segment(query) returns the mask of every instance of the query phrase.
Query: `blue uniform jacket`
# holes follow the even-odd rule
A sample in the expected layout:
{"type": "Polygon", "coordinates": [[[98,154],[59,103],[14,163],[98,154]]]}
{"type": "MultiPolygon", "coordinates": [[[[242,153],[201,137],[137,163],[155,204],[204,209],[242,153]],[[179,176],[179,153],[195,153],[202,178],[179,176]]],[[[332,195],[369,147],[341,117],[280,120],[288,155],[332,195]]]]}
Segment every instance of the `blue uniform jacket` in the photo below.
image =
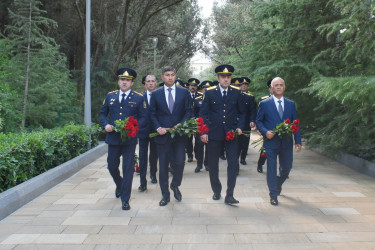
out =
{"type": "Polygon", "coordinates": [[[245,122],[244,127],[244,131],[249,131],[251,130],[250,126],[250,122],[255,122],[256,120],[256,107],[255,100],[254,96],[248,93],[242,93],[242,101],[244,106],[245,122]]]}
{"type": "MultiPolygon", "coordinates": [[[[297,118],[296,107],[294,102],[284,97],[284,107],[283,118],[281,119],[274,101],[273,98],[268,98],[260,102],[257,115],[256,124],[258,129],[264,137],[266,135],[267,131],[272,130],[280,123],[284,121],[289,118],[292,122],[297,118]]],[[[284,137],[281,139],[277,134],[270,140],[266,139],[264,143],[264,147],[269,148],[276,149],[280,147],[284,148],[288,148],[292,149],[293,145],[292,137],[284,137]]],[[[294,134],[294,139],[296,144],[301,144],[301,136],[300,130],[294,134]]]]}
{"type": "MultiPolygon", "coordinates": [[[[142,95],[132,90],[129,95],[125,100],[123,104],[120,104],[119,97],[119,90],[108,93],[100,110],[99,117],[103,128],[108,124],[115,126],[115,120],[123,120],[128,117],[131,116],[138,120],[139,127],[142,127],[145,122],[147,118],[147,108],[142,95]]],[[[121,139],[120,133],[114,131],[106,134],[106,138],[105,142],[112,145],[133,144],[137,144],[137,137],[129,139],[124,143],[121,139]]]]}
{"type": "Polygon", "coordinates": [[[245,120],[244,110],[243,107],[243,103],[241,99],[241,94],[240,90],[229,86],[228,89],[226,104],[224,104],[222,95],[218,86],[207,89],[203,98],[204,98],[200,111],[200,117],[204,118],[205,123],[209,127],[208,138],[210,140],[225,140],[226,133],[232,130],[235,131],[238,127],[243,131],[245,120]]]}
{"type": "Polygon", "coordinates": [[[147,93],[146,91],[142,93],[144,100],[144,101],[146,104],[147,110],[146,108],[146,113],[147,113],[145,122],[142,125],[139,130],[138,135],[139,138],[145,138],[149,137],[149,134],[155,132],[155,130],[151,120],[150,106],[148,103],[147,97],[147,93]]]}
{"type": "MultiPolygon", "coordinates": [[[[187,89],[175,85],[176,89],[175,101],[173,110],[172,114],[169,110],[165,96],[164,87],[162,87],[152,92],[152,97],[150,103],[150,107],[151,119],[155,129],[160,127],[165,128],[170,128],[191,118],[192,118],[192,110],[191,97],[187,89]]],[[[161,144],[165,144],[171,134],[168,133],[164,135],[159,135],[155,137],[155,142],[161,144]]]]}

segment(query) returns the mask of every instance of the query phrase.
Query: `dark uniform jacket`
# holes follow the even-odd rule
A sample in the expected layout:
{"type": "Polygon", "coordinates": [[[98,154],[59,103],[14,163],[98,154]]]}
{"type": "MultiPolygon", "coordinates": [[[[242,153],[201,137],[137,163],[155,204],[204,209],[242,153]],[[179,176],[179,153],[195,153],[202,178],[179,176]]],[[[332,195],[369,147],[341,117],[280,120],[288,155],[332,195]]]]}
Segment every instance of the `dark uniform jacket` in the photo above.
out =
{"type": "MultiPolygon", "coordinates": [[[[147,118],[147,108],[142,95],[132,90],[130,91],[129,95],[125,100],[123,104],[120,103],[119,98],[119,90],[108,93],[100,110],[99,116],[103,129],[108,124],[115,126],[115,120],[123,120],[128,117],[131,116],[138,120],[139,127],[142,127],[145,122],[147,118]]],[[[120,133],[114,131],[106,134],[106,138],[105,142],[112,145],[133,144],[137,144],[137,137],[129,139],[124,143],[121,139],[120,133]]]]}
{"type": "Polygon", "coordinates": [[[207,124],[209,129],[208,136],[208,140],[225,140],[226,133],[232,130],[234,131],[238,128],[243,130],[245,121],[242,99],[241,101],[241,91],[237,88],[230,86],[228,87],[228,91],[226,99],[226,103],[224,103],[222,95],[219,86],[214,86],[206,90],[200,111],[200,116],[205,119],[205,124],[207,124]]]}
{"type": "Polygon", "coordinates": [[[244,127],[244,131],[250,131],[251,129],[249,124],[251,123],[249,122],[254,122],[255,124],[256,118],[256,108],[255,99],[253,95],[249,93],[245,92],[242,92],[242,101],[244,106],[245,122],[244,127]]]}

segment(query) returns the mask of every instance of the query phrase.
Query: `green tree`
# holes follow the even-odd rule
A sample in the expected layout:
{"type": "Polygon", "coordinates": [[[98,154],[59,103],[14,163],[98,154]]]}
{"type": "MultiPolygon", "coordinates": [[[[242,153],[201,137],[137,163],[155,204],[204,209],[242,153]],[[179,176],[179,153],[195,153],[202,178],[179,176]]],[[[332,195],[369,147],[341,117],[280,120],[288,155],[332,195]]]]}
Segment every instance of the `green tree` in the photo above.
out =
{"type": "Polygon", "coordinates": [[[72,107],[74,106],[75,92],[74,83],[69,79],[70,75],[66,63],[66,57],[59,52],[59,47],[53,38],[47,35],[49,31],[56,28],[57,23],[50,19],[45,17],[45,11],[41,9],[41,2],[36,0],[14,0],[13,4],[9,11],[10,24],[6,27],[6,34],[11,44],[13,53],[11,59],[13,67],[9,70],[14,73],[6,79],[8,83],[13,82],[9,86],[18,93],[17,101],[24,100],[24,105],[22,108],[24,115],[23,119],[26,121],[26,127],[34,127],[41,126],[50,128],[56,126],[59,112],[69,113],[69,119],[73,118],[72,107]],[[24,93],[23,98],[19,93],[24,93]]]}

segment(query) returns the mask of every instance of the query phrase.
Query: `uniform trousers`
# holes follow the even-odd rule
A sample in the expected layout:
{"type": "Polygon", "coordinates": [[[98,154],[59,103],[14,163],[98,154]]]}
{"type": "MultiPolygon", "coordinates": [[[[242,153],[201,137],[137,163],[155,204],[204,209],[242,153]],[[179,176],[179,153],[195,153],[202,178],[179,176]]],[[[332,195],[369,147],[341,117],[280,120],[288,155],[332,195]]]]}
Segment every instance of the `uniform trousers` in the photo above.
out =
{"type": "Polygon", "coordinates": [[[108,158],[107,156],[108,169],[115,183],[117,188],[121,190],[121,198],[122,202],[129,201],[131,194],[132,183],[134,174],[134,156],[135,152],[136,144],[131,144],[129,145],[108,145],[108,158]],[[123,177],[121,177],[119,169],[120,159],[122,155],[122,169],[123,177]]]}
{"type": "Polygon", "coordinates": [[[208,154],[208,162],[209,172],[211,187],[214,193],[221,193],[222,187],[221,183],[219,179],[219,158],[221,153],[221,149],[225,146],[225,151],[226,153],[228,166],[227,167],[227,187],[226,196],[233,196],[234,189],[236,182],[237,173],[236,169],[238,164],[238,141],[239,140],[235,139],[229,142],[222,140],[214,140],[210,139],[207,146],[208,154]]]}
{"type": "Polygon", "coordinates": [[[156,145],[153,138],[145,137],[147,138],[139,138],[139,155],[140,177],[140,185],[145,186],[147,185],[147,181],[146,177],[147,173],[147,160],[149,156],[150,172],[150,177],[156,177],[157,167],[157,160],[158,158],[156,145]],[[148,157],[148,149],[150,145],[150,153],[148,157]]]}

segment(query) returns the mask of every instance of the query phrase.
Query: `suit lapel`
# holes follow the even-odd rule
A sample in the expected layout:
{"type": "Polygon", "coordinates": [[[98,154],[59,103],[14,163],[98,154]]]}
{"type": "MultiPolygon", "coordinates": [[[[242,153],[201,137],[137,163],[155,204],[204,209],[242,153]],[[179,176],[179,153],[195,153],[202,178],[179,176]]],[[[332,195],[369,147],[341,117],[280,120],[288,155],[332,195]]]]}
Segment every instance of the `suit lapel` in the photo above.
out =
{"type": "MultiPolygon", "coordinates": [[[[269,100],[271,103],[271,108],[273,111],[275,116],[278,117],[279,120],[282,120],[280,117],[278,110],[276,106],[276,104],[273,98],[273,97],[269,100]]],[[[284,101],[284,105],[285,107],[285,103],[284,101]]],[[[284,113],[283,116],[285,113],[284,111],[284,113]]]]}
{"type": "Polygon", "coordinates": [[[284,96],[284,107],[283,120],[287,120],[285,119],[290,117],[289,116],[291,112],[290,105],[288,104],[290,104],[286,99],[284,96]]]}

